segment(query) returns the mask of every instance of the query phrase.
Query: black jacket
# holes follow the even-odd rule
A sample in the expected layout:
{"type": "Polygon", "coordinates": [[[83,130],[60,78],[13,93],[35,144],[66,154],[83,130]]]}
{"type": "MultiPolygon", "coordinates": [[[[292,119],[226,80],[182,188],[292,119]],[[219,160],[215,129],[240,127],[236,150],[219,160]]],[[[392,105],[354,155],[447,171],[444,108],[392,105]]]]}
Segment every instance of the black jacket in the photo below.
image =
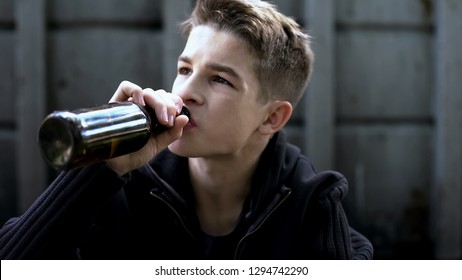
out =
{"type": "MultiPolygon", "coordinates": [[[[24,215],[7,222],[0,231],[0,259],[199,259],[204,257],[203,248],[204,240],[194,210],[194,201],[188,177],[187,159],[179,157],[165,150],[148,165],[120,178],[103,163],[61,173],[24,215]]],[[[372,245],[367,239],[349,226],[341,204],[348,187],[347,181],[341,174],[331,171],[317,173],[307,157],[303,156],[298,148],[287,143],[283,133],[278,133],[272,139],[262,155],[255,174],[251,194],[247,200],[238,226],[241,230],[233,257],[237,259],[371,259],[373,255],[372,245]]]]}

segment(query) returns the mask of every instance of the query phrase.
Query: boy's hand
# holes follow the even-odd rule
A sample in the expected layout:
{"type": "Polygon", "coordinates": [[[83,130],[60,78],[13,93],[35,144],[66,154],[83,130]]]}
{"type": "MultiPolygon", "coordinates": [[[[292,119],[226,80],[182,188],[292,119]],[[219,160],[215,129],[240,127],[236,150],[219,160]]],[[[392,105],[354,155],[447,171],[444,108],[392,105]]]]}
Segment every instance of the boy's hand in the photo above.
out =
{"type": "Polygon", "coordinates": [[[119,86],[115,93],[110,100],[110,102],[118,102],[129,101],[152,108],[156,113],[156,117],[161,124],[171,128],[164,132],[149,139],[148,143],[141,149],[135,152],[108,160],[106,161],[109,167],[111,168],[121,176],[144,165],[156,155],[170,144],[181,137],[184,126],[188,123],[188,118],[183,115],[179,115],[183,106],[183,102],[181,98],[163,90],[153,90],[149,88],[143,89],[139,86],[133,83],[124,80],[119,86]]]}

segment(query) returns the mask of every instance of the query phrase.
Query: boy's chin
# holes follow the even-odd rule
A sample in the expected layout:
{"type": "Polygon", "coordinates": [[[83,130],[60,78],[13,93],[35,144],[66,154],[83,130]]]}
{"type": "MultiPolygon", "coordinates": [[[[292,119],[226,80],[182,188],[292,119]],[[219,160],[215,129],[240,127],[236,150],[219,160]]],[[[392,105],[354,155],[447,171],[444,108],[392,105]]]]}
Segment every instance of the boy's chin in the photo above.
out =
{"type": "Polygon", "coordinates": [[[193,153],[191,153],[190,149],[185,148],[187,147],[182,147],[182,145],[176,142],[174,142],[168,146],[168,149],[174,154],[181,157],[195,157],[193,153]]]}

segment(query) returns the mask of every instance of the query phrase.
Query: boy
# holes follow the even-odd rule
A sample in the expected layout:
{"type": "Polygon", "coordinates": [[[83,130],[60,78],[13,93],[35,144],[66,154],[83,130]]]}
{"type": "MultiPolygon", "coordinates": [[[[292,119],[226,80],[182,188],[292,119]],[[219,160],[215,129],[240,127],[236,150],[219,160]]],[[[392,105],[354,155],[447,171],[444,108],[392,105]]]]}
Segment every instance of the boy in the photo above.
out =
{"type": "Polygon", "coordinates": [[[171,94],[162,90],[144,89],[127,81],[121,83],[110,101],[130,101],[154,108],[160,122],[170,127],[168,131],[151,139],[147,145],[137,152],[87,167],[63,172],[23,216],[11,220],[1,229],[1,258],[23,258],[150,259],[340,259],[372,257],[372,246],[364,237],[349,227],[340,203],[348,188],[343,175],[333,172],[316,173],[309,160],[295,147],[287,143],[281,130],[289,119],[309,80],[313,58],[308,38],[294,21],[277,12],[273,6],[261,1],[227,0],[199,0],[191,16],[182,26],[188,41],[178,60],[178,71],[171,94]],[[191,111],[191,118],[177,115],[183,104],[191,111]]]}

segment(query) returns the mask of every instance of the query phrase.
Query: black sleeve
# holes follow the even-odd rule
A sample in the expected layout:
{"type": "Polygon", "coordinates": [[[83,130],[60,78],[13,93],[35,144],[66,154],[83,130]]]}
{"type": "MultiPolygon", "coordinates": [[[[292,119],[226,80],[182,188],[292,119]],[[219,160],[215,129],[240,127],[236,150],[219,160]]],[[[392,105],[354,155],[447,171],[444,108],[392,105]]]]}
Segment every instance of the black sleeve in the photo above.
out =
{"type": "Polygon", "coordinates": [[[346,179],[342,174],[332,171],[323,171],[314,176],[310,183],[315,189],[311,199],[311,206],[308,210],[307,215],[309,223],[305,225],[311,241],[311,248],[317,253],[316,257],[326,259],[373,259],[373,246],[369,240],[350,226],[342,205],[342,200],[346,196],[348,189],[348,183],[346,179]]]}
{"type": "Polygon", "coordinates": [[[88,167],[62,172],[22,216],[10,219],[0,230],[0,259],[72,259],[79,258],[78,249],[79,244],[89,227],[98,209],[108,201],[116,192],[122,188],[127,181],[128,177],[120,177],[104,164],[98,164],[88,167]]]}
{"type": "Polygon", "coordinates": [[[350,236],[352,247],[353,254],[352,258],[354,259],[361,260],[368,260],[373,259],[374,252],[373,247],[370,241],[364,236],[360,233],[354,229],[350,227],[350,236]]]}

